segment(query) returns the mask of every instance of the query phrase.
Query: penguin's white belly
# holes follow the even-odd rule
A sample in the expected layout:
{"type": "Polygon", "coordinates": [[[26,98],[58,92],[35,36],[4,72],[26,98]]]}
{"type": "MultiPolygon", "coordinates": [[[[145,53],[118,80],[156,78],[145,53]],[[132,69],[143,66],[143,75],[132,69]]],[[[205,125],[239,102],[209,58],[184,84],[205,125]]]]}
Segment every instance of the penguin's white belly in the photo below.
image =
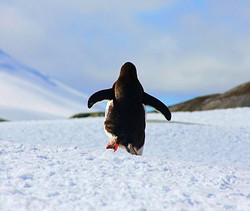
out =
{"type": "MultiPolygon", "coordinates": [[[[104,130],[106,135],[109,137],[110,141],[114,141],[117,140],[117,136],[116,136],[113,134],[112,134],[106,130],[106,129],[104,124],[104,130]]],[[[108,101],[105,111],[105,120],[106,122],[108,111],[109,111],[109,107],[113,104],[113,100],[109,101],[108,101]]]]}

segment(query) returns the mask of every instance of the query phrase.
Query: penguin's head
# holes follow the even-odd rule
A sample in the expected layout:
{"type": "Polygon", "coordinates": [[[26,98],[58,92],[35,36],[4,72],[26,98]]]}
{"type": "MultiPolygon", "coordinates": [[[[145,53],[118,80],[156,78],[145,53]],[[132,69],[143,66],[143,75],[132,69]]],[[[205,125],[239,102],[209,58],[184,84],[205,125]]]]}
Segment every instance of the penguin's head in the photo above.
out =
{"type": "Polygon", "coordinates": [[[124,78],[137,79],[137,73],[136,68],[134,64],[130,62],[126,62],[121,68],[120,75],[118,76],[124,78]]]}
{"type": "Polygon", "coordinates": [[[127,62],[121,67],[120,74],[117,80],[114,84],[114,89],[115,99],[120,102],[124,103],[127,105],[132,104],[130,103],[134,104],[134,102],[140,102],[142,101],[142,97],[143,89],[137,77],[137,74],[135,65],[130,62],[127,62]]]}

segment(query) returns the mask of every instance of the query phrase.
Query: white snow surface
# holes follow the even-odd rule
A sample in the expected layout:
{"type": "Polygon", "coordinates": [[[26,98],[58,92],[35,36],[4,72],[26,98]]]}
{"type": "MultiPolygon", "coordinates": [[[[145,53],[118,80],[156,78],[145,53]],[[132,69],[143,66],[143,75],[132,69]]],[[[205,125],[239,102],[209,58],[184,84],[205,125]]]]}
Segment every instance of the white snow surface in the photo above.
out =
{"type": "Polygon", "coordinates": [[[160,114],[149,114],[146,131],[146,142],[143,156],[134,156],[119,148],[117,152],[104,149],[108,140],[103,129],[103,117],[68,120],[25,121],[0,123],[0,210],[250,210],[250,124],[249,120],[250,108],[233,109],[208,111],[200,112],[183,112],[173,113],[173,123],[166,123],[160,114]]]}

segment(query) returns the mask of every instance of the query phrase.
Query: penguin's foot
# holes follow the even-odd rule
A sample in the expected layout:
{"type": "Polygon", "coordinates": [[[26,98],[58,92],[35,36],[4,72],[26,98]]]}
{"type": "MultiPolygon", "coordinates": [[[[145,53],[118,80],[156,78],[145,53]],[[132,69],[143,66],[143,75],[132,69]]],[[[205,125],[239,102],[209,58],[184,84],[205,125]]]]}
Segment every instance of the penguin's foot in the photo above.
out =
{"type": "Polygon", "coordinates": [[[135,149],[132,145],[132,144],[129,143],[127,147],[126,148],[127,152],[128,152],[133,155],[139,155],[135,149]]]}
{"type": "Polygon", "coordinates": [[[112,141],[108,142],[108,145],[107,143],[106,149],[114,149],[114,151],[117,151],[119,145],[117,144],[117,140],[112,141]]]}

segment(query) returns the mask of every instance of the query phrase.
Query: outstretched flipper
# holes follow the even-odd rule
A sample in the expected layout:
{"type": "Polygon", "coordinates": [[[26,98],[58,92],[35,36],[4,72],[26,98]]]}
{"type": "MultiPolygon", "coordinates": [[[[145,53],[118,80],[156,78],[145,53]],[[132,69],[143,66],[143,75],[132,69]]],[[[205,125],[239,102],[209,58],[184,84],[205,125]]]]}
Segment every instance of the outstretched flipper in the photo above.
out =
{"type": "Polygon", "coordinates": [[[112,100],[114,95],[113,92],[113,88],[108,89],[102,90],[101,90],[95,93],[89,98],[88,103],[88,108],[90,108],[95,104],[102,101],[107,100],[112,100]]]}
{"type": "Polygon", "coordinates": [[[167,120],[170,121],[171,119],[171,113],[167,106],[159,100],[156,98],[144,92],[143,95],[143,104],[149,106],[153,107],[164,115],[167,120]]]}

